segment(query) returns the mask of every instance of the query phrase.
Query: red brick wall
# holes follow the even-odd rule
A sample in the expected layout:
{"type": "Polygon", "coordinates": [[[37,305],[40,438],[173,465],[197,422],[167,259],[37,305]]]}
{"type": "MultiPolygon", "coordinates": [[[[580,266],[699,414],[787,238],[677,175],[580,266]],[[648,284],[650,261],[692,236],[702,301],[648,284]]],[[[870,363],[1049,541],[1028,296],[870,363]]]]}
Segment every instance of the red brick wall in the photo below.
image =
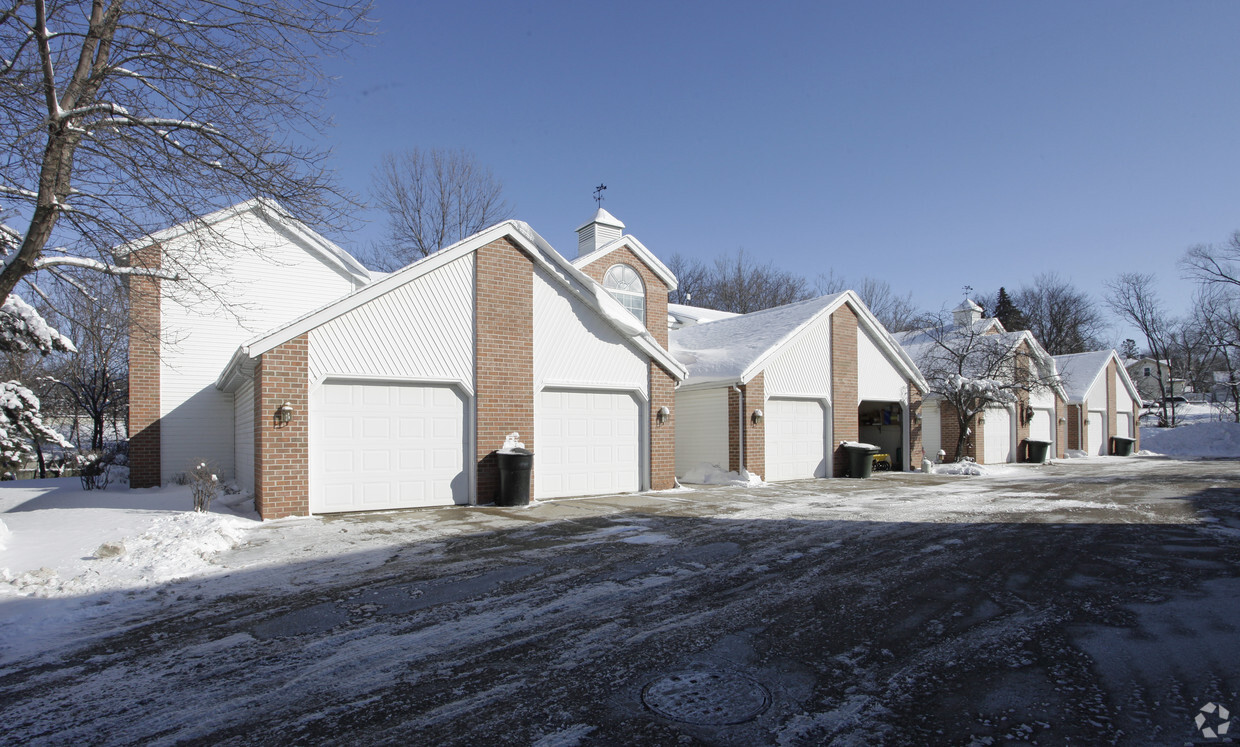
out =
{"type": "Polygon", "coordinates": [[[601,284],[607,270],[615,264],[623,263],[631,266],[639,273],[645,286],[646,300],[646,328],[665,350],[668,346],[667,310],[668,302],[668,287],[643,261],[626,246],[621,246],[589,264],[581,268],[584,273],[601,284]]]}
{"type": "Polygon", "coordinates": [[[1084,450],[1085,446],[1083,442],[1082,423],[1082,406],[1074,404],[1068,404],[1066,407],[1066,416],[1068,421],[1066,425],[1067,437],[1067,448],[1075,450],[1084,450]]]}
{"type": "MultiPolygon", "coordinates": [[[[129,444],[130,488],[156,487],[161,484],[160,386],[161,279],[129,275],[127,279],[130,299],[129,326],[129,444]]],[[[130,259],[131,265],[155,269],[161,267],[161,251],[159,246],[153,245],[136,251],[130,259]]]]}
{"type": "Polygon", "coordinates": [[[857,318],[852,309],[846,304],[832,313],[830,321],[833,437],[833,476],[840,477],[847,471],[848,457],[838,445],[842,441],[857,441],[859,437],[859,409],[857,330],[857,318]]]}
{"type": "Polygon", "coordinates": [[[753,474],[765,477],[765,423],[754,425],[752,417],[753,411],[765,408],[764,374],[758,374],[748,383],[739,387],[743,394],[744,410],[740,409],[742,396],[732,389],[728,389],[729,449],[729,470],[738,471],[741,467],[739,446],[741,441],[741,419],[744,424],[744,468],[753,474]]]}
{"type": "Polygon", "coordinates": [[[908,417],[909,439],[908,469],[919,469],[922,461],[925,456],[924,452],[921,417],[923,398],[923,394],[913,382],[908,381],[908,417]]]}
{"type": "Polygon", "coordinates": [[[1066,454],[1068,431],[1069,426],[1067,422],[1060,422],[1068,420],[1068,412],[1066,402],[1057,393],[1055,396],[1055,410],[1054,412],[1055,422],[1053,426],[1055,429],[1055,458],[1064,458],[1066,454]]]}
{"type": "Polygon", "coordinates": [[[518,432],[527,448],[536,452],[534,424],[533,327],[533,265],[531,259],[505,237],[482,247],[476,252],[475,355],[477,503],[489,503],[494,500],[499,484],[498,464],[493,452],[501,447],[507,433],[518,432]]]}
{"type": "Polygon", "coordinates": [[[304,334],[259,356],[255,370],[255,507],[263,519],[309,514],[308,383],[308,336],[304,334]],[[286,424],[276,424],[274,413],[285,401],[291,405],[294,413],[292,421],[286,424]]]}
{"type": "MultiPolygon", "coordinates": [[[[1115,388],[1116,370],[1116,361],[1112,358],[1107,365],[1106,374],[1107,420],[1107,436],[1115,436],[1117,432],[1117,393],[1115,388]]],[[[1107,444],[1107,453],[1112,453],[1111,445],[1107,444]]]]}
{"type": "Polygon", "coordinates": [[[673,376],[652,361],[649,365],[649,374],[650,410],[649,414],[650,452],[649,458],[650,470],[650,487],[654,490],[662,490],[672,488],[676,486],[675,467],[675,428],[676,414],[673,376]],[[663,406],[667,407],[671,414],[667,421],[661,425],[657,421],[658,410],[663,406]]]}

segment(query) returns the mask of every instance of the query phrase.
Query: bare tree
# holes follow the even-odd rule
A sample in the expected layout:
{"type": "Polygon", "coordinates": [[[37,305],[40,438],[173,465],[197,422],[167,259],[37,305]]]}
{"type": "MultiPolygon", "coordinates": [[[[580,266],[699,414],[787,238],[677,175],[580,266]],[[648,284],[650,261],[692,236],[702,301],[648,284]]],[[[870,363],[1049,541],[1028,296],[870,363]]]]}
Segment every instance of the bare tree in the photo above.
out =
{"type": "Polygon", "coordinates": [[[1215,371],[1223,374],[1222,382],[1211,375],[1210,385],[1212,390],[1216,385],[1221,387],[1226,394],[1220,402],[1236,422],[1240,423],[1240,297],[1234,294],[1223,292],[1221,288],[1205,286],[1200,288],[1194,301],[1194,323],[1201,332],[1204,341],[1215,353],[1215,371]]]}
{"type": "Polygon", "coordinates": [[[464,150],[416,149],[386,154],[375,174],[374,198],[388,214],[390,245],[374,255],[374,262],[386,270],[395,270],[512,216],[511,208],[503,198],[503,186],[487,168],[479,163],[474,155],[464,150]]]}
{"type": "Polygon", "coordinates": [[[1032,285],[1024,286],[1015,294],[1013,299],[1017,307],[1022,311],[1029,330],[1050,355],[1060,355],[1085,352],[1104,347],[1101,340],[1106,324],[1097,303],[1086,293],[1077,289],[1067,280],[1054,272],[1046,272],[1035,277],[1032,285]]]}
{"type": "Polygon", "coordinates": [[[887,281],[870,277],[863,277],[859,283],[851,284],[841,275],[836,275],[833,269],[816,277],[815,289],[819,295],[835,294],[849,289],[854,290],[887,330],[894,332],[900,332],[914,329],[921,314],[913,301],[911,292],[899,296],[887,281]]]}
{"type": "Polygon", "coordinates": [[[929,394],[936,395],[953,411],[959,428],[953,459],[965,457],[965,445],[972,433],[976,418],[988,408],[1016,403],[1026,396],[1055,386],[1058,378],[1047,356],[1028,333],[985,334],[979,326],[957,327],[949,311],[921,318],[917,325],[923,329],[916,341],[905,346],[930,385],[929,394]]]}
{"type": "MultiPolygon", "coordinates": [[[[0,273],[0,298],[7,298],[21,281],[40,271],[56,275],[69,266],[117,274],[153,271],[123,266],[113,258],[111,247],[247,198],[270,197],[297,214],[331,225],[344,214],[323,164],[325,153],[308,139],[323,123],[321,107],[328,86],[316,60],[339,51],[362,29],[368,4],[357,0],[92,0],[12,0],[0,14],[0,193],[0,206],[14,250],[0,273]]],[[[161,268],[156,274],[177,278],[177,266],[161,268]]]]}
{"type": "Polygon", "coordinates": [[[667,263],[667,267],[677,279],[677,289],[669,293],[669,302],[686,305],[701,305],[703,291],[709,282],[710,270],[701,260],[688,258],[680,254],[674,254],[667,263]]]}
{"type": "Polygon", "coordinates": [[[1109,308],[1121,319],[1139,330],[1145,338],[1147,349],[1157,363],[1161,413],[1160,425],[1175,426],[1175,406],[1168,407],[1168,376],[1163,375],[1162,362],[1170,363],[1172,321],[1168,317],[1154,288],[1155,278],[1152,274],[1136,273],[1124,273],[1105,283],[1108,290],[1106,301],[1109,308]]]}
{"type": "Polygon", "coordinates": [[[701,287],[700,292],[694,296],[694,305],[742,314],[808,299],[814,296],[805,279],[793,273],[776,268],[772,263],[758,264],[751,260],[742,248],[735,252],[723,255],[716,259],[701,287]]]}
{"type": "Polygon", "coordinates": [[[1220,287],[1233,291],[1240,290],[1240,231],[1235,231],[1227,242],[1221,245],[1197,245],[1190,248],[1181,260],[1180,265],[1186,276],[1204,285],[1220,287]]]}

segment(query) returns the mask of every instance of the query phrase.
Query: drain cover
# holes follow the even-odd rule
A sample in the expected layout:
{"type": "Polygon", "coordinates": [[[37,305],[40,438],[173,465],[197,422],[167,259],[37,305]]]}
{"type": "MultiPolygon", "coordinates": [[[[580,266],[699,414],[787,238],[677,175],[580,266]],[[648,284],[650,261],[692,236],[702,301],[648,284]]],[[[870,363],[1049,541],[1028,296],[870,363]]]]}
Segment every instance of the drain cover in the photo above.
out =
{"type": "Polygon", "coordinates": [[[644,686],[641,697],[644,704],[657,714],[680,722],[701,725],[732,725],[746,722],[760,715],[770,706],[771,698],[769,691],[753,678],[737,672],[701,670],[692,670],[668,675],[655,680],[644,686]]]}

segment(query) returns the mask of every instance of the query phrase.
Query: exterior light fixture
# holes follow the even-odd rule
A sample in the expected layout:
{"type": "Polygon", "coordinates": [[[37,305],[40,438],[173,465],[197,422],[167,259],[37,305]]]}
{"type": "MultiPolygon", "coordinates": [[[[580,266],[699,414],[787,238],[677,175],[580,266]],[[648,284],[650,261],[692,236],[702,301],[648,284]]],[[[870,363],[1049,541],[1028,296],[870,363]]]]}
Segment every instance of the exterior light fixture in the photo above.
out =
{"type": "Polygon", "coordinates": [[[756,426],[762,424],[764,419],[764,412],[760,409],[755,409],[751,415],[751,423],[756,426]]]}
{"type": "Polygon", "coordinates": [[[656,417],[657,423],[661,425],[666,423],[670,417],[671,411],[667,406],[661,406],[657,412],[656,417]]]}
{"type": "Polygon", "coordinates": [[[1062,425],[1067,423],[1067,421],[1066,417],[1061,417],[1058,419],[1058,423],[1062,425]]]}
{"type": "Polygon", "coordinates": [[[276,425],[286,425],[292,421],[294,412],[294,408],[290,402],[286,401],[274,411],[274,421],[276,425]]]}

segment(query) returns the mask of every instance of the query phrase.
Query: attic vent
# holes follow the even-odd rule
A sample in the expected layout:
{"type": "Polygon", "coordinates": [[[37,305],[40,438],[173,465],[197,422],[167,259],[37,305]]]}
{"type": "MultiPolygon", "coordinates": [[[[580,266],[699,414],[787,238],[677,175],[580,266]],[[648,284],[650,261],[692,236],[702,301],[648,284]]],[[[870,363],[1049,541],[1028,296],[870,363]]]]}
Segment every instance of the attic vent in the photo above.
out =
{"type": "Polygon", "coordinates": [[[622,236],[625,225],[604,209],[600,207],[592,219],[577,229],[578,239],[578,256],[586,255],[622,236]]]}

